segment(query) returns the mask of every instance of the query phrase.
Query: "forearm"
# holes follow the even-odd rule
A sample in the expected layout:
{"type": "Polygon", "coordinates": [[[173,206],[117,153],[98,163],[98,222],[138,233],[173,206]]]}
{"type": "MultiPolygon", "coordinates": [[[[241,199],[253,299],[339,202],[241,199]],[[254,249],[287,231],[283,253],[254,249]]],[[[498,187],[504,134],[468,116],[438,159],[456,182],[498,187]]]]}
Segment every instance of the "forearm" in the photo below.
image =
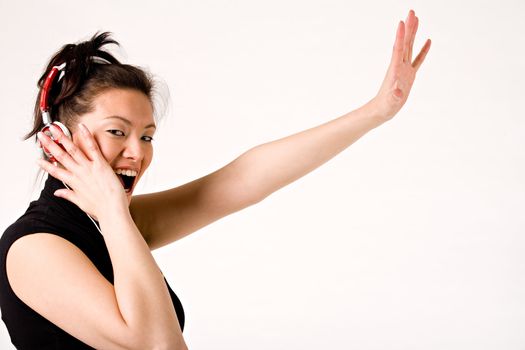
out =
{"type": "Polygon", "coordinates": [[[114,211],[100,218],[99,222],[109,253],[112,262],[114,275],[114,286],[116,298],[122,316],[129,328],[137,333],[150,336],[151,344],[171,344],[175,350],[186,348],[178,320],[163,276],[140,232],[133,221],[128,209],[122,208],[114,211]]]}
{"type": "Polygon", "coordinates": [[[272,193],[305,175],[323,164],[348,147],[369,131],[383,123],[382,118],[375,109],[373,104],[367,103],[362,107],[326,123],[277,140],[259,145],[246,152],[242,157],[242,171],[247,183],[247,191],[251,193],[256,202],[262,200],[272,193]]]}

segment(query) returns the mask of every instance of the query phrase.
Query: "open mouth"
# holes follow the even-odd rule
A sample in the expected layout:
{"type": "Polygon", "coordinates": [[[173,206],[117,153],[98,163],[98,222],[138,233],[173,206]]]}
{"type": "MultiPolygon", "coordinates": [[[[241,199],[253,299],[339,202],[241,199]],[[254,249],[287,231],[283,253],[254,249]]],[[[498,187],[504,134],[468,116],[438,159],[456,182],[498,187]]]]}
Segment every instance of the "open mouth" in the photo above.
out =
{"type": "Polygon", "coordinates": [[[122,174],[116,174],[120,180],[124,188],[126,193],[130,193],[133,188],[135,182],[136,176],[129,176],[122,174]]]}

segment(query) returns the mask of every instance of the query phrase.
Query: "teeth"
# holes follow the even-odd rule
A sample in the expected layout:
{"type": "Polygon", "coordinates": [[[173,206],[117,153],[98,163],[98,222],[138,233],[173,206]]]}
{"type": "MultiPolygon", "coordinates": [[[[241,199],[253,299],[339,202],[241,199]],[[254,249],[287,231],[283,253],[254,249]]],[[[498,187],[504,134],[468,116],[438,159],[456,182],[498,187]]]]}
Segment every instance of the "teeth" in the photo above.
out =
{"type": "Polygon", "coordinates": [[[118,174],[122,174],[128,176],[132,176],[134,177],[138,175],[137,171],[126,169],[118,169],[114,171],[116,172],[114,173],[118,174]]]}

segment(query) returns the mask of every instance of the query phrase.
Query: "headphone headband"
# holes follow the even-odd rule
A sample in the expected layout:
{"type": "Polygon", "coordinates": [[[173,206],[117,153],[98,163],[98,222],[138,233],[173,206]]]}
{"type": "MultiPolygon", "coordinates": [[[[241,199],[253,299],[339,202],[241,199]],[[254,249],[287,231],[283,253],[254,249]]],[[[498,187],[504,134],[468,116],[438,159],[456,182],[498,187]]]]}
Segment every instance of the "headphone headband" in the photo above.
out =
{"type": "Polygon", "coordinates": [[[58,72],[61,72],[59,79],[63,76],[64,70],[66,64],[65,62],[60,65],[52,67],[52,68],[45,80],[42,89],[40,97],[40,108],[44,124],[46,125],[51,123],[51,119],[49,113],[48,97],[51,86],[58,72]]]}

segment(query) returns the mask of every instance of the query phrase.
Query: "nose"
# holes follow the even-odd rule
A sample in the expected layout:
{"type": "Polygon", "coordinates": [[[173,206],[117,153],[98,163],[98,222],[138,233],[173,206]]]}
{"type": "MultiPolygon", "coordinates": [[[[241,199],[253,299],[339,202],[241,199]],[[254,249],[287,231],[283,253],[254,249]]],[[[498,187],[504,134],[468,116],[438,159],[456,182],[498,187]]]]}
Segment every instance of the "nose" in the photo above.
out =
{"type": "Polygon", "coordinates": [[[143,147],[144,147],[140,140],[134,137],[129,137],[126,141],[124,146],[125,146],[122,154],[124,158],[132,159],[136,161],[141,161],[144,157],[145,152],[143,147]]]}

